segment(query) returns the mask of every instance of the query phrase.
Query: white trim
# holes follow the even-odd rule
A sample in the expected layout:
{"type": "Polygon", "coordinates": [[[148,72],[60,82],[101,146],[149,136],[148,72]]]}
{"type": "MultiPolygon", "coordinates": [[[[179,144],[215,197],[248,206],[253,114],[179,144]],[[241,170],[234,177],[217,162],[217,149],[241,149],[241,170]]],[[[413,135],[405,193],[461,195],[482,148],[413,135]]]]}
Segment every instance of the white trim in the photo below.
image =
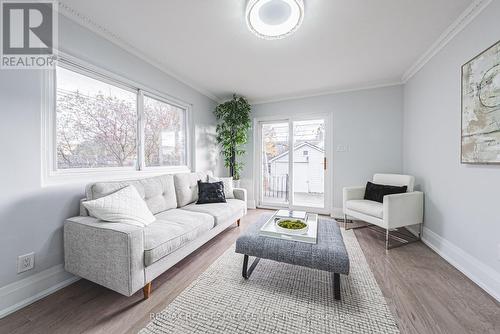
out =
{"type": "Polygon", "coordinates": [[[400,81],[390,81],[388,82],[383,82],[375,83],[367,85],[360,85],[360,86],[342,89],[336,89],[321,91],[312,91],[308,93],[302,94],[297,94],[289,96],[287,95],[277,96],[264,99],[249,100],[249,104],[255,105],[273,103],[302,99],[332,95],[353,92],[383,88],[397,86],[404,84],[400,81]]]}
{"type": "Polygon", "coordinates": [[[192,103],[172,95],[165,91],[161,91],[138,81],[116,73],[107,69],[103,66],[97,65],[73,55],[65,50],[60,49],[57,51],[58,57],[58,61],[62,59],[63,65],[70,66],[70,70],[74,66],[84,72],[83,74],[91,77],[93,72],[97,77],[95,78],[101,81],[104,76],[104,78],[111,81],[111,84],[120,84],[123,86],[127,86],[133,90],[140,89],[147,93],[156,95],[165,99],[170,103],[182,107],[192,106],[192,103]]]}
{"type": "Polygon", "coordinates": [[[18,281],[12,283],[0,288],[0,319],[22,308],[79,280],[80,278],[72,275],[64,270],[63,265],[59,264],[50,268],[18,281]]]}
{"type": "Polygon", "coordinates": [[[496,271],[460,248],[424,226],[423,231],[422,241],[439,255],[452,265],[498,301],[500,301],[500,274],[496,271]]]}
{"type": "MultiPolygon", "coordinates": [[[[287,208],[295,210],[304,210],[321,214],[331,214],[333,199],[333,147],[330,146],[333,141],[333,115],[328,112],[314,112],[307,115],[282,115],[255,117],[253,119],[254,154],[253,175],[254,200],[256,207],[268,209],[280,209],[287,208]],[[308,120],[319,118],[324,119],[325,123],[325,146],[324,153],[327,160],[327,170],[324,176],[324,207],[318,208],[293,205],[293,182],[290,182],[290,190],[289,203],[281,205],[274,203],[269,203],[261,202],[261,197],[260,180],[262,180],[261,170],[261,165],[262,149],[260,141],[261,133],[261,123],[288,123],[289,127],[289,146],[293,147],[293,121],[308,120]]],[[[293,159],[293,150],[292,148],[289,163],[289,179],[293,181],[293,169],[291,166],[293,159]]]]}
{"type": "Polygon", "coordinates": [[[138,89],[137,94],[136,104],[137,118],[137,127],[136,131],[137,135],[136,137],[137,147],[137,165],[139,170],[144,170],[146,166],[144,157],[145,153],[144,144],[145,146],[145,126],[144,103],[144,92],[142,89],[138,89]]]}
{"type": "Polygon", "coordinates": [[[221,99],[211,92],[198,86],[174,72],[162,63],[146,55],[141,51],[123,40],[121,37],[105,28],[88,17],[82,14],[61,1],[58,1],[59,8],[59,12],[67,18],[76,23],[86,28],[102,37],[142,60],[158,69],[169,76],[188,86],[201,94],[211,99],[215,102],[219,102],[221,99]]]}
{"type": "Polygon", "coordinates": [[[247,200],[247,208],[250,209],[256,209],[256,201],[254,200],[247,200]]]}
{"type": "MultiPolygon", "coordinates": [[[[308,93],[299,95],[279,95],[272,97],[261,99],[250,100],[249,102],[254,105],[307,98],[380,88],[400,85],[404,84],[412,77],[446,45],[452,40],[454,36],[464,29],[480,12],[490,4],[492,0],[475,0],[445,31],[433,44],[402,76],[401,81],[386,81],[348,88],[319,91],[312,91],[308,93]]],[[[120,47],[144,61],[157,68],[166,74],[185,84],[216,102],[221,103],[226,98],[221,98],[209,91],[195,85],[174,72],[163,64],[153,59],[126,42],[119,36],[85,16],[59,0],[59,12],[66,17],[74,22],[81,25],[120,47]]]]}
{"type": "Polygon", "coordinates": [[[56,185],[93,182],[112,178],[116,180],[147,176],[152,176],[171,173],[188,172],[194,167],[190,165],[194,160],[193,156],[194,152],[192,145],[194,132],[190,122],[192,109],[192,104],[179,99],[155,89],[148,87],[129,79],[79,59],[63,51],[59,51],[60,59],[60,66],[66,69],[132,92],[137,95],[137,112],[138,116],[137,133],[138,137],[137,166],[70,169],[56,170],[56,130],[55,123],[56,83],[57,77],[54,69],[44,71],[42,75],[42,83],[41,134],[42,170],[41,181],[42,187],[56,185]],[[185,111],[185,152],[186,166],[172,166],[146,167],[142,159],[139,144],[144,143],[143,132],[143,115],[141,103],[144,95],[175,106],[185,111]]]}
{"type": "Polygon", "coordinates": [[[479,14],[490,4],[492,0],[475,0],[440,36],[432,45],[402,76],[402,83],[406,83],[410,79],[417,73],[437,54],[460,32],[479,14]]]}
{"type": "Polygon", "coordinates": [[[184,173],[188,173],[192,171],[187,167],[151,167],[141,171],[126,169],[117,171],[103,170],[96,170],[91,173],[87,171],[81,173],[52,175],[52,176],[43,178],[41,187],[49,187],[67,185],[79,185],[102,181],[115,181],[151,177],[167,174],[184,173]]]}
{"type": "MultiPolygon", "coordinates": [[[[190,170],[194,170],[191,163],[194,159],[192,157],[193,152],[195,152],[195,148],[191,148],[192,137],[195,133],[190,129],[194,129],[194,125],[190,123],[192,110],[192,105],[176,101],[166,97],[163,94],[153,93],[147,90],[139,89],[142,101],[145,97],[153,99],[163,103],[171,105],[183,110],[184,110],[184,136],[185,144],[184,142],[185,158],[185,166],[189,167],[190,170]]],[[[144,161],[144,166],[141,166],[140,171],[149,170],[153,170],[168,169],[172,167],[161,166],[157,167],[147,167],[144,161]]],[[[141,120],[143,117],[145,122],[143,110],[143,105],[140,106],[141,120]]],[[[142,124],[139,134],[144,136],[144,124],[142,124]]],[[[143,143],[145,143],[145,139],[143,138],[143,143]]],[[[183,166],[174,166],[177,167],[185,167],[183,166]]]]}
{"type": "Polygon", "coordinates": [[[334,208],[336,207],[332,208],[331,217],[337,219],[343,219],[344,217],[343,212],[343,208],[334,208]]]}
{"type": "Polygon", "coordinates": [[[254,142],[253,149],[253,176],[254,200],[256,208],[261,208],[261,197],[260,180],[262,180],[261,165],[262,147],[260,139],[262,134],[260,123],[262,122],[285,123],[283,122],[289,123],[289,117],[287,116],[280,118],[280,116],[265,116],[263,117],[254,117],[252,121],[253,123],[253,138],[254,142]]]}

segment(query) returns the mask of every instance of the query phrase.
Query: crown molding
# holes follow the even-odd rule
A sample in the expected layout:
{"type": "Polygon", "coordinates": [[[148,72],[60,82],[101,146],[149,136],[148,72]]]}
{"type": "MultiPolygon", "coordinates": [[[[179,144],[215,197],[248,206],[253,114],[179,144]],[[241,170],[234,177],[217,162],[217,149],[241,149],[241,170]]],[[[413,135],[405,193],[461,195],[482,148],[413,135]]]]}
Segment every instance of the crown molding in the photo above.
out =
{"type": "MultiPolygon", "coordinates": [[[[311,92],[299,95],[286,95],[276,96],[264,99],[258,99],[254,100],[250,99],[250,103],[255,105],[269,103],[280,102],[305,98],[352,92],[400,85],[404,84],[416,74],[461,31],[480,13],[493,1],[491,0],[475,0],[440,36],[432,45],[403,75],[401,81],[384,82],[376,83],[372,85],[355,87],[352,88],[311,92]]],[[[144,54],[143,52],[126,42],[119,36],[61,1],[58,1],[59,9],[60,13],[69,19],[81,25],[130,53],[191,88],[218,103],[226,99],[217,96],[213,93],[187,80],[164,65],[156,60],[144,54]]]]}
{"type": "Polygon", "coordinates": [[[249,103],[253,105],[281,102],[308,98],[347,93],[388,87],[399,86],[403,84],[401,81],[385,81],[383,82],[375,83],[368,85],[353,87],[351,88],[311,92],[306,94],[289,96],[279,96],[273,97],[266,99],[259,99],[255,100],[249,99],[249,103]]]}
{"type": "Polygon", "coordinates": [[[158,69],[162,72],[193,89],[203,95],[211,99],[215,102],[219,102],[221,99],[211,92],[198,86],[174,72],[163,64],[152,58],[146,55],[142,52],[122,39],[121,37],[79,12],[62,1],[58,1],[58,8],[60,13],[72,21],[86,28],[102,37],[142,60],[158,69]]]}
{"type": "Polygon", "coordinates": [[[403,74],[402,83],[406,83],[410,79],[417,73],[437,54],[460,32],[480,13],[490,4],[492,0],[475,0],[440,36],[424,54],[403,74]]]}

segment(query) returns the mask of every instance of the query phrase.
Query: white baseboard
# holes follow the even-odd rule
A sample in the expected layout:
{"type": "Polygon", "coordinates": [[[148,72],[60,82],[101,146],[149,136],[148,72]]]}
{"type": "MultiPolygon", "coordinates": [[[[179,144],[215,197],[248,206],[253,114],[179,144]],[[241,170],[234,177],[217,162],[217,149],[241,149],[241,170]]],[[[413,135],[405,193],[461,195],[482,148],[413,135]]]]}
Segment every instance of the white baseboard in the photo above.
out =
{"type": "Polygon", "coordinates": [[[74,276],[64,270],[63,265],[60,264],[13,283],[0,288],[0,318],[2,318],[58,290],[71,284],[79,279],[79,277],[74,276]]]}
{"type": "Polygon", "coordinates": [[[247,208],[250,209],[256,209],[256,201],[254,200],[247,200],[247,208]]]}
{"type": "Polygon", "coordinates": [[[331,217],[338,219],[344,219],[343,208],[333,208],[331,213],[331,217]]]}
{"type": "Polygon", "coordinates": [[[490,267],[452,243],[448,241],[429,229],[424,227],[422,241],[429,247],[442,257],[453,266],[460,271],[494,298],[498,301],[500,301],[500,273],[490,267]]]}

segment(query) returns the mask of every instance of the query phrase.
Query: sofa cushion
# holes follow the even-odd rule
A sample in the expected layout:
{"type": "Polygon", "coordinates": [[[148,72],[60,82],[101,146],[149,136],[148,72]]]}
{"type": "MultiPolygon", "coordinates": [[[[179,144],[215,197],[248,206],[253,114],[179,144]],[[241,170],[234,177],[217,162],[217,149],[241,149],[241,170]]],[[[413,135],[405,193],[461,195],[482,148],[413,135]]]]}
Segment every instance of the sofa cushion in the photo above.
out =
{"type": "Polygon", "coordinates": [[[224,191],[224,185],[222,181],[210,183],[206,182],[198,181],[198,199],[196,203],[197,204],[220,203],[226,203],[224,191]]]}
{"type": "MultiPolygon", "coordinates": [[[[144,265],[148,266],[177,250],[208,231],[214,227],[213,220],[204,216],[200,219],[201,216],[189,216],[181,213],[182,218],[177,217],[177,221],[171,221],[158,219],[153,223],[144,228],[144,265]]],[[[166,217],[169,215],[163,215],[166,217]]]]}
{"type": "Polygon", "coordinates": [[[118,190],[130,185],[134,186],[142,197],[153,214],[177,207],[177,203],[173,175],[167,174],[149,178],[133,180],[102,182],[98,182],[87,186],[86,193],[87,200],[94,200],[108,195],[117,191],[118,190]]]}
{"type": "Polygon", "coordinates": [[[207,174],[203,172],[197,172],[195,173],[183,173],[175,174],[174,177],[175,192],[176,194],[178,207],[182,207],[194,202],[198,200],[198,187],[197,183],[199,179],[204,182],[207,180],[207,174]]]}
{"type": "Polygon", "coordinates": [[[211,228],[215,226],[215,220],[213,216],[209,214],[198,212],[190,211],[179,209],[172,209],[157,214],[155,215],[156,219],[160,220],[169,221],[188,224],[189,225],[196,225],[199,221],[211,228]]]}
{"type": "Polygon", "coordinates": [[[378,202],[383,203],[384,196],[389,195],[398,194],[407,192],[407,186],[394,186],[390,185],[376,184],[371,182],[367,182],[367,186],[366,184],[364,199],[378,202]]]}
{"type": "Polygon", "coordinates": [[[226,199],[230,199],[235,198],[234,195],[233,177],[219,177],[209,176],[208,178],[208,182],[212,183],[222,181],[224,185],[224,191],[225,197],[226,199]]]}
{"type": "Polygon", "coordinates": [[[383,217],[383,204],[378,202],[367,200],[350,200],[346,202],[346,208],[354,211],[375,217],[382,219],[383,217]]]}
{"type": "Polygon", "coordinates": [[[93,216],[105,222],[123,223],[143,227],[150,224],[155,221],[155,218],[146,204],[139,194],[134,186],[128,186],[109,195],[93,200],[83,202],[83,204],[93,216]]]}
{"type": "Polygon", "coordinates": [[[195,204],[190,204],[182,208],[182,210],[192,211],[206,213],[212,215],[215,219],[215,223],[216,225],[224,222],[236,215],[242,216],[245,214],[246,204],[245,202],[240,200],[234,199],[227,199],[226,203],[195,204]]]}

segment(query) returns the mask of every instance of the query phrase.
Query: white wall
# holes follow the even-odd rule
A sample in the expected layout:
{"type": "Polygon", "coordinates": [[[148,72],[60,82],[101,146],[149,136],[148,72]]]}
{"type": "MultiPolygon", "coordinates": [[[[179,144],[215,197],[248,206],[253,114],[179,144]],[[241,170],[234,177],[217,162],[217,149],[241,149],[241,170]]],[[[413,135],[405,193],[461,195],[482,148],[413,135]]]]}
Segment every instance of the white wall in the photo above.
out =
{"type": "MultiPolygon", "coordinates": [[[[41,72],[36,70],[0,70],[0,172],[1,184],[0,199],[0,246],[0,287],[27,277],[53,267],[63,262],[62,229],[64,219],[78,214],[78,200],[83,196],[84,184],[77,184],[53,187],[41,187],[41,72]],[[35,251],[35,269],[18,275],[16,271],[17,256],[35,251]]],[[[217,153],[214,143],[215,119],[212,113],[215,107],[215,102],[169,76],[86,29],[70,21],[64,17],[60,17],[59,26],[60,49],[88,62],[193,104],[193,115],[195,126],[195,164],[197,170],[218,169],[217,153]]],[[[0,288],[0,300],[3,294],[7,289],[0,288]]],[[[0,303],[0,312],[3,307],[3,299],[0,303]]]]}
{"type": "MultiPolygon", "coordinates": [[[[335,208],[342,208],[342,190],[343,186],[363,185],[377,172],[402,172],[402,129],[403,89],[400,85],[382,88],[292,100],[282,102],[261,104],[252,107],[252,118],[274,116],[299,115],[319,113],[328,113],[333,115],[333,162],[333,203],[335,208]],[[349,145],[349,152],[336,152],[337,145],[349,145]]],[[[244,159],[245,167],[242,176],[242,183],[249,191],[249,197],[251,201],[256,200],[253,188],[254,177],[253,168],[253,136],[251,136],[247,148],[247,154],[244,159]]]]}
{"type": "Polygon", "coordinates": [[[417,74],[406,85],[404,91],[405,100],[404,115],[404,171],[416,175],[418,184],[425,193],[425,241],[456,266],[497,298],[500,298],[500,227],[499,204],[500,166],[474,166],[460,164],[461,106],[461,66],[500,39],[500,0],[495,0],[462,31],[417,74]]]}

